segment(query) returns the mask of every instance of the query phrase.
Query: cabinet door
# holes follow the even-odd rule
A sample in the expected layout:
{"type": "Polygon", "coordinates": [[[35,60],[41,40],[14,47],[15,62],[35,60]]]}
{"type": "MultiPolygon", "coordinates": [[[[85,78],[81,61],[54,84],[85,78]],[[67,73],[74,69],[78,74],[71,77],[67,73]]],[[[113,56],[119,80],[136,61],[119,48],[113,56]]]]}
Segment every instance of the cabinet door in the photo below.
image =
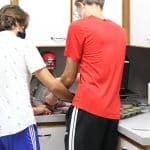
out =
{"type": "Polygon", "coordinates": [[[56,126],[54,127],[42,127],[38,128],[38,132],[40,144],[41,150],[65,150],[64,142],[65,126],[56,126]]]}
{"type": "Polygon", "coordinates": [[[130,3],[131,7],[130,5],[131,17],[130,15],[131,19],[130,19],[131,21],[131,45],[141,46],[150,47],[150,21],[149,17],[150,11],[149,5],[150,7],[150,1],[148,0],[132,0],[130,1],[131,5],[130,3]]]}
{"type": "Polygon", "coordinates": [[[122,25],[122,0],[106,0],[104,6],[103,10],[104,14],[105,17],[115,22],[120,25],[122,25]]]}
{"type": "Polygon", "coordinates": [[[121,136],[119,139],[119,143],[118,150],[149,150],[149,147],[145,147],[128,139],[124,137],[121,136]]]}
{"type": "Polygon", "coordinates": [[[134,145],[123,139],[121,139],[121,146],[119,150],[141,150],[139,148],[134,145]]]}
{"type": "Polygon", "coordinates": [[[64,46],[67,33],[68,27],[70,23],[70,9],[71,1],[69,0],[30,0],[32,1],[24,0],[19,0],[19,5],[26,11],[27,11],[30,17],[30,20],[29,25],[27,29],[27,37],[31,40],[38,46],[54,46],[52,45],[64,46]]]}
{"type": "MultiPolygon", "coordinates": [[[[122,0],[106,0],[104,6],[103,10],[105,18],[109,19],[115,22],[120,25],[122,25],[122,0]]],[[[73,0],[73,21],[78,19],[78,14],[76,10],[76,8],[74,4],[75,0],[73,0]]]]}

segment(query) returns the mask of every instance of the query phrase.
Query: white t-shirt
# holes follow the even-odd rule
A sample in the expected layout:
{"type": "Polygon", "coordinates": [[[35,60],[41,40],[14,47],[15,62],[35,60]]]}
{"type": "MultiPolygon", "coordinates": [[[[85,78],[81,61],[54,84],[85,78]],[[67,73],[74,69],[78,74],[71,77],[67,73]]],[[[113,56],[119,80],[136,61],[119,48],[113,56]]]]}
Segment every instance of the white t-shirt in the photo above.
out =
{"type": "Polygon", "coordinates": [[[37,49],[26,41],[25,39],[22,39],[18,37],[13,33],[9,31],[4,31],[0,32],[0,137],[2,136],[14,134],[23,130],[32,124],[36,124],[35,119],[33,114],[33,110],[31,106],[30,99],[30,81],[33,73],[38,70],[46,66],[45,65],[45,64],[37,49]]]}

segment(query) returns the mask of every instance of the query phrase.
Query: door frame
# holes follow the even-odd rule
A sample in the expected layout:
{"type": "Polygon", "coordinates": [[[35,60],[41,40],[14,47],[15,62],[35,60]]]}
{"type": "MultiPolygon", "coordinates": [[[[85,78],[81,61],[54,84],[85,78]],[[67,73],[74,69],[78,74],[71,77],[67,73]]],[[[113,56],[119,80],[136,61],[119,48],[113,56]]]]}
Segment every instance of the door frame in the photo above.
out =
{"type": "Polygon", "coordinates": [[[127,44],[130,45],[130,0],[122,0],[122,25],[125,29],[127,33],[127,44]]]}
{"type": "Polygon", "coordinates": [[[19,5],[19,0],[10,0],[10,3],[14,5],[19,5]]]}

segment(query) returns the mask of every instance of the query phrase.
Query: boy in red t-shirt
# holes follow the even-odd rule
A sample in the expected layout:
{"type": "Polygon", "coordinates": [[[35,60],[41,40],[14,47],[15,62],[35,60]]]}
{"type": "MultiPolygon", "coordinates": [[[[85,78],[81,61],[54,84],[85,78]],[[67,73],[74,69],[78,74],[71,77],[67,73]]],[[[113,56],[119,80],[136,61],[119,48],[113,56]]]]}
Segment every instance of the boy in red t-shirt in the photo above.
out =
{"type": "Polygon", "coordinates": [[[80,73],[80,81],[73,100],[72,105],[68,112],[66,116],[66,129],[65,144],[66,150],[111,150],[116,150],[117,146],[118,136],[117,128],[120,117],[120,98],[119,94],[123,68],[125,54],[126,44],[126,34],[123,28],[118,25],[110,20],[106,19],[103,15],[102,11],[104,0],[76,0],[75,4],[77,7],[77,11],[81,19],[78,20],[72,23],[69,28],[68,33],[66,44],[65,53],[64,53],[67,58],[66,66],[64,71],[61,77],[61,81],[68,89],[75,80],[79,69],[80,73]]]}

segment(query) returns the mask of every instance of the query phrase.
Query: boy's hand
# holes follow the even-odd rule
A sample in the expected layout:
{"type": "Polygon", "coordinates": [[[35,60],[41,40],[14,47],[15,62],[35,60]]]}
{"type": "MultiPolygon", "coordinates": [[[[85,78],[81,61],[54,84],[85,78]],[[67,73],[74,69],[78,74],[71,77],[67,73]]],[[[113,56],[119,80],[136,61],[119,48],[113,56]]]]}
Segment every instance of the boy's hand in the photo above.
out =
{"type": "Polygon", "coordinates": [[[51,93],[49,93],[44,99],[43,103],[45,103],[49,105],[53,106],[58,102],[58,98],[51,93]]]}
{"type": "Polygon", "coordinates": [[[52,112],[46,105],[42,104],[40,105],[39,105],[35,107],[33,107],[34,114],[37,115],[42,115],[43,114],[48,115],[52,113],[52,112]]]}

